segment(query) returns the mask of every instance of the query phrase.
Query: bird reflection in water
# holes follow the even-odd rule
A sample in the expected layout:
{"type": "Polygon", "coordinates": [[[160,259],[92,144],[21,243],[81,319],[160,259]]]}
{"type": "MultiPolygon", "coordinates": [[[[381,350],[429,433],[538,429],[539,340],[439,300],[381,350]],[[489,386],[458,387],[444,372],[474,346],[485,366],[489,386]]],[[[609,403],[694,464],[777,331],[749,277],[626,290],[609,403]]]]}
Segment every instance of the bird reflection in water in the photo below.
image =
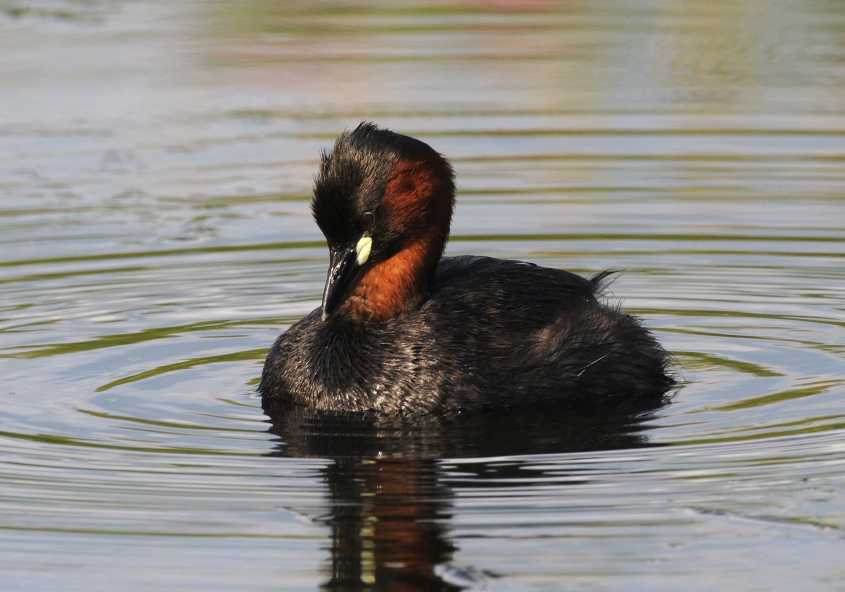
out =
{"type": "Polygon", "coordinates": [[[440,483],[437,463],[432,459],[373,458],[341,458],[324,472],[333,507],[328,522],[332,529],[331,578],[323,587],[328,590],[348,590],[378,584],[378,589],[397,590],[460,590],[441,580],[437,573],[437,566],[448,565],[456,548],[449,539],[448,527],[450,505],[448,488],[440,483]]]}
{"type": "MultiPolygon", "coordinates": [[[[332,459],[332,464],[322,471],[329,499],[329,510],[321,520],[331,529],[331,544],[323,590],[457,590],[482,587],[484,580],[497,576],[452,563],[458,548],[450,530],[455,490],[492,487],[506,479],[518,477],[534,486],[543,479],[543,470],[528,459],[502,463],[502,456],[526,455],[641,447],[649,445],[640,433],[643,416],[563,421],[558,417],[527,415],[516,417],[478,417],[446,422],[437,420],[409,425],[382,422],[375,418],[327,414],[299,408],[269,409],[274,432],[282,438],[274,455],[290,457],[315,457],[332,459]],[[462,462],[460,479],[445,476],[443,458],[478,458],[478,462],[462,462]],[[498,456],[496,463],[486,463],[484,457],[498,456]]],[[[571,484],[588,481],[572,474],[571,484]]]]}

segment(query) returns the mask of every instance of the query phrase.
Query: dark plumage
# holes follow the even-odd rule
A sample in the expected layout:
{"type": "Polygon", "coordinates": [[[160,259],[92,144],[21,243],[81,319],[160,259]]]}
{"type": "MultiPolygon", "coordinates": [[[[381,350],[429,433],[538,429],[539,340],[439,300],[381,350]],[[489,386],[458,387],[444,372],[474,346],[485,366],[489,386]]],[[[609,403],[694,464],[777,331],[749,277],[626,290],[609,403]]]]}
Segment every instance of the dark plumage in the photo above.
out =
{"type": "Polygon", "coordinates": [[[451,167],[425,143],[365,124],[339,137],[332,152],[324,155],[315,187],[313,213],[330,246],[331,266],[322,305],[279,337],[266,359],[260,387],[266,409],[275,411],[291,403],[329,411],[362,412],[393,416],[550,408],[607,412],[638,409],[659,404],[673,383],[667,372],[667,354],[637,319],[598,301],[605,273],[589,280],[565,271],[484,257],[440,258],[448,233],[454,196],[451,167]]]}

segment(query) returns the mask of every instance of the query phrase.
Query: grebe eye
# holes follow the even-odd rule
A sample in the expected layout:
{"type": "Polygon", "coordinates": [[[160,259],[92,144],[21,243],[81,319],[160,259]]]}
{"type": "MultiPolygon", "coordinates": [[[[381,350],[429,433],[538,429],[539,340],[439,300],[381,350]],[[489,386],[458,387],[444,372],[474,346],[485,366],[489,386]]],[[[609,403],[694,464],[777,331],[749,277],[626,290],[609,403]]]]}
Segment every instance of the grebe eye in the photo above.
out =
{"type": "Polygon", "coordinates": [[[363,213],[362,218],[362,223],[365,230],[370,231],[373,229],[374,224],[375,220],[375,213],[371,210],[363,213]]]}

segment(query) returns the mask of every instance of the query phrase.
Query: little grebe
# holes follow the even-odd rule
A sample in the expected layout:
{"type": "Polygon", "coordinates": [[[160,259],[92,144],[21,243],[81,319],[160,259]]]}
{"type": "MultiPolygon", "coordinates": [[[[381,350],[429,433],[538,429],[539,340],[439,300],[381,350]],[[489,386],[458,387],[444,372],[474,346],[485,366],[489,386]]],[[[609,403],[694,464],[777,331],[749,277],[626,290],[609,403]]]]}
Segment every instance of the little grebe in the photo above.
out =
{"type": "Polygon", "coordinates": [[[443,156],[421,141],[364,123],[337,138],[331,153],[324,153],[314,190],[313,216],[328,242],[330,263],[321,306],[279,336],[266,359],[259,389],[267,411],[294,404],[319,410],[401,416],[437,413],[450,414],[488,410],[564,408],[605,412],[651,406],[661,403],[674,381],[667,375],[668,355],[637,319],[598,301],[605,272],[589,280],[568,272],[522,262],[472,256],[441,258],[449,232],[454,200],[453,170],[443,156]]]}

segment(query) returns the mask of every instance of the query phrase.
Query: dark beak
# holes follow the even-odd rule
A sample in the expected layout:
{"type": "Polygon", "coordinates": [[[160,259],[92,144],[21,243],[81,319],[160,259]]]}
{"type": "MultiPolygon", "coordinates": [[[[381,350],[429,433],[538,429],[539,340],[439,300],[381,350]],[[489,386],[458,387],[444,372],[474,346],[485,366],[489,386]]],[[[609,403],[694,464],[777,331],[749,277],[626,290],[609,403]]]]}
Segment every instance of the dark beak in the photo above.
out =
{"type": "Polygon", "coordinates": [[[356,262],[356,252],[353,244],[337,248],[330,248],[330,263],[322,299],[322,321],[326,320],[346,298],[358,275],[358,266],[356,262]]]}

